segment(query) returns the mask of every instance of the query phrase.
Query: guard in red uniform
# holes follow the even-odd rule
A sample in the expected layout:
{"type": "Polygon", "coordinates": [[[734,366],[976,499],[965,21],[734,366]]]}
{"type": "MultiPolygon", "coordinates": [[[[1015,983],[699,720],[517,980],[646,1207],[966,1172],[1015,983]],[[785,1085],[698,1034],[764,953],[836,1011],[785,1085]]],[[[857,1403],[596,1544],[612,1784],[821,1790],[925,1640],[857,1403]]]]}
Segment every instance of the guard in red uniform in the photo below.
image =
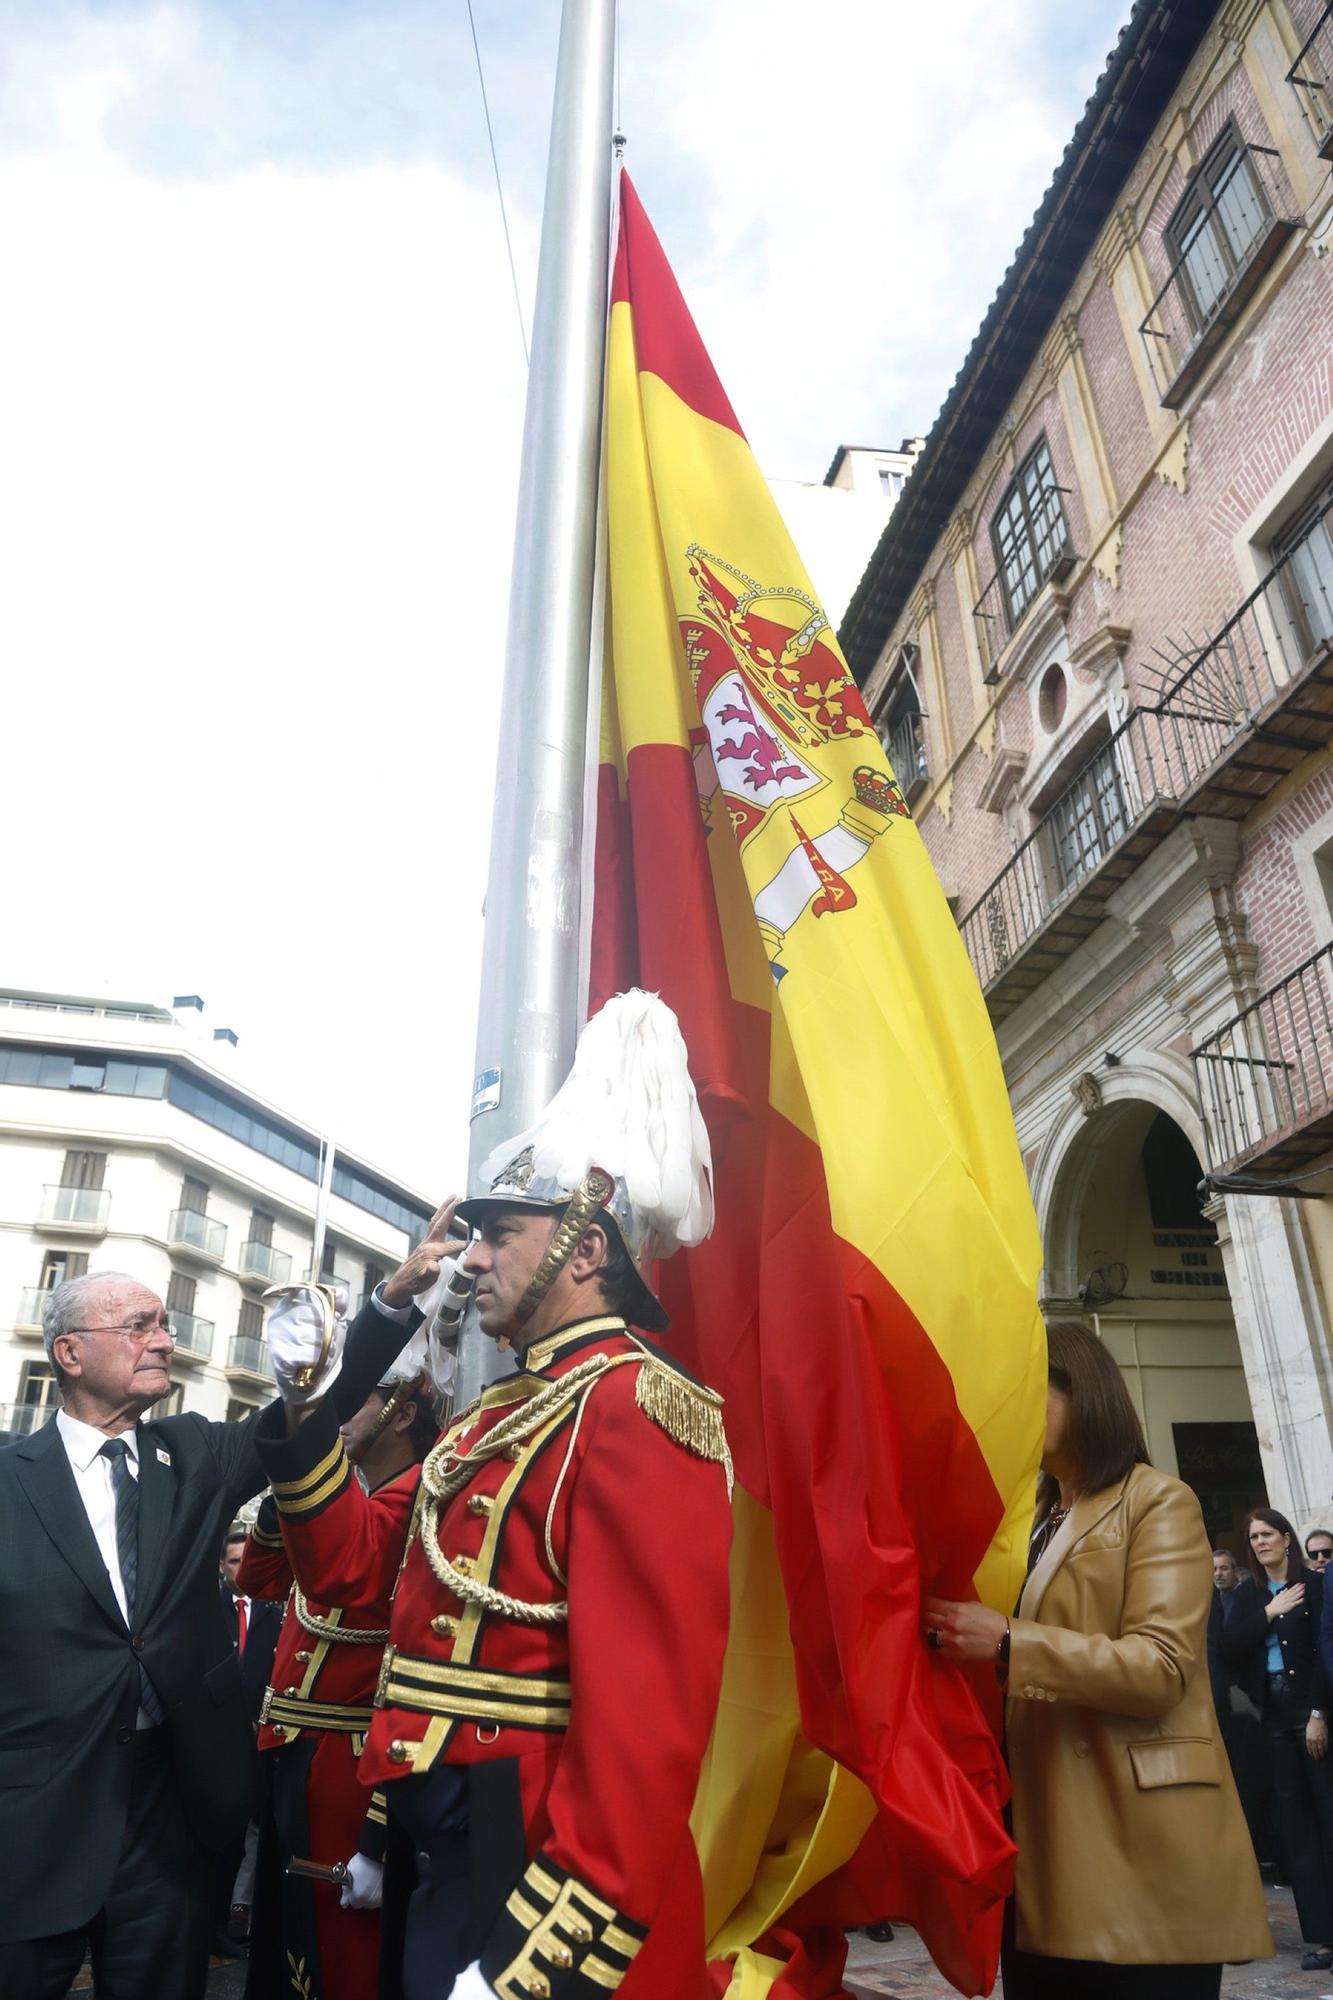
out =
{"type": "MultiPolygon", "coordinates": [[[[238,1580],[251,1595],[287,1600],[272,1676],[261,1713],[260,1748],[266,1775],[266,1806],[261,1828],[246,2000],[289,2000],[299,1990],[306,2000],[364,2000],[375,1991],[379,1963],[380,1887],[387,1825],[383,1794],[371,1795],[358,1776],[357,1764],[368,1730],[389,1620],[389,1592],[372,1605],[349,1610],[302,1595],[283,1545],[275,1502],[268,1497],[246,1544],[238,1580]],[[350,1868],[350,1880],[341,1887],[286,1873],[293,1857],[350,1868]]],[[[347,1458],[388,1532],[402,1539],[410,1519],[420,1462],[437,1434],[436,1398],[417,1367],[417,1342],[339,1431],[347,1458]]]]}
{"type": "MultiPolygon", "coordinates": [[[[707,1145],[674,1017],[652,996],[630,993],[612,1002],[586,1029],[569,1079],[538,1126],[520,1138],[484,1197],[457,1210],[480,1233],[465,1253],[483,1332],[518,1351],[521,1365],[454,1421],[425,1460],[407,1538],[356,1486],[332,1418],[320,1404],[289,1407],[287,1437],[266,1419],[265,1451],[295,1573],[310,1591],[368,1608],[398,1582],[362,1772],[412,1839],[419,1869],[407,1920],[402,1984],[408,2000],[443,2000],[458,1970],[455,2000],[589,2000],[623,1986],[625,2000],[705,2000],[702,1892],[688,1821],[716,1704],[727,1627],[730,1464],[718,1400],[632,1327],[664,1331],[667,1318],[644,1277],[646,1260],[701,1238],[712,1224],[707,1145]]],[[[450,1215],[442,1209],[423,1245],[383,1287],[383,1304],[404,1306],[440,1269],[450,1215]]]]}

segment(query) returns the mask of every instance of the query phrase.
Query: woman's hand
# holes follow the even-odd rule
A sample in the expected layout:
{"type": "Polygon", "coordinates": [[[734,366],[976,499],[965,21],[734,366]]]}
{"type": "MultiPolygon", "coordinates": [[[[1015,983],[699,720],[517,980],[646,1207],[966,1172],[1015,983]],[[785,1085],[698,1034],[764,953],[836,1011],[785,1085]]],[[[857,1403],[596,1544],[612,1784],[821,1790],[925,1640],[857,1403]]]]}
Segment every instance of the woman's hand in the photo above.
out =
{"type": "Polygon", "coordinates": [[[1306,1749],[1311,1758],[1320,1762],[1326,1757],[1328,1749],[1328,1726],[1326,1720],[1312,1717],[1307,1722],[1305,1736],[1306,1749]]]}
{"type": "Polygon", "coordinates": [[[994,1659],[998,1645],[1009,1624],[1004,1614],[978,1602],[962,1602],[930,1598],[926,1603],[924,1621],[926,1642],[952,1661],[994,1659]]]}
{"type": "Polygon", "coordinates": [[[1266,1607],[1266,1615],[1269,1622],[1295,1609],[1304,1602],[1305,1588],[1303,1583],[1299,1582],[1294,1584],[1289,1584],[1270,1598],[1266,1607]]]}

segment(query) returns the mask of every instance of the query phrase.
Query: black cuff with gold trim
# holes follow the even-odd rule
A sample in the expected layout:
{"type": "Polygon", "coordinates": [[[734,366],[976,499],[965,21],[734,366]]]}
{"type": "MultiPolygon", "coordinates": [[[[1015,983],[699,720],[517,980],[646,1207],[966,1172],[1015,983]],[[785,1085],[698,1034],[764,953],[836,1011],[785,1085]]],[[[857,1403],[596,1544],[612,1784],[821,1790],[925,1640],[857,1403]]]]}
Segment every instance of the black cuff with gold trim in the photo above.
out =
{"type": "Polygon", "coordinates": [[[510,1896],[482,1952],[479,1967],[500,2000],[594,2000],[618,1988],[646,1936],[646,1929],[623,1915],[580,1880],[539,1853],[510,1896]]]}
{"type": "Polygon", "coordinates": [[[279,1516],[276,1501],[270,1492],[262,1500],[249,1538],[257,1548],[273,1551],[282,1548],[282,1541],[279,1516]]]}
{"type": "Polygon", "coordinates": [[[371,1802],[364,1819],[358,1843],[358,1851],[369,1859],[380,1862],[384,1860],[387,1835],[387,1807],[385,1791],[377,1789],[372,1793],[371,1802]]]}
{"type": "Polygon", "coordinates": [[[282,1516],[306,1521],[323,1511],[342,1491],[353,1476],[340,1438],[337,1414],[325,1398],[291,1436],[257,1436],[257,1450],[270,1479],[274,1501],[282,1516]]]}

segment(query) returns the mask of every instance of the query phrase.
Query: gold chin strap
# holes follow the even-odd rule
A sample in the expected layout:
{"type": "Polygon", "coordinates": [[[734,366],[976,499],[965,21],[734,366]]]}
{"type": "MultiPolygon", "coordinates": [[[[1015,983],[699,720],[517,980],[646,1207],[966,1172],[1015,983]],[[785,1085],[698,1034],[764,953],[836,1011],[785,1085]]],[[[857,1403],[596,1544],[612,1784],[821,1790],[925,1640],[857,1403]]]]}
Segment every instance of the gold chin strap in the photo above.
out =
{"type": "Polygon", "coordinates": [[[417,1393],[418,1381],[400,1379],[391,1389],[380,1412],[375,1419],[361,1449],[369,1448],[385,1429],[397,1410],[417,1393]]]}
{"type": "Polygon", "coordinates": [[[337,1320],[335,1287],[323,1283],[309,1282],[269,1287],[262,1294],[262,1298],[296,1297],[308,1293],[313,1295],[321,1306],[323,1315],[323,1330],[320,1351],[315,1361],[300,1368],[294,1375],[295,1386],[305,1392],[312,1387],[326,1368],[332,1348],[337,1320]]]}
{"type": "Polygon", "coordinates": [[[588,1170],[567,1205],[544,1255],[518,1304],[511,1323],[513,1332],[522,1327],[545,1296],[585,1230],[613,1193],[615,1185],[614,1177],[595,1165],[588,1170]]]}

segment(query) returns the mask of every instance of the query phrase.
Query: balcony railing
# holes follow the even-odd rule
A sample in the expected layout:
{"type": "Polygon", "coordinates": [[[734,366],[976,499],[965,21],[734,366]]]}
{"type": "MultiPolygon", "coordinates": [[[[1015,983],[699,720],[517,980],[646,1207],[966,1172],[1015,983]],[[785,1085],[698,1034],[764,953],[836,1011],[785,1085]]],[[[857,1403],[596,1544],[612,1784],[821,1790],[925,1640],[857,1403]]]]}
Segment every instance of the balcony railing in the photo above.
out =
{"type": "Polygon", "coordinates": [[[1188,734],[1175,720],[1148,709],[1136,709],[1069,783],[959,925],[983,989],[990,995],[1004,981],[1007,1005],[991,1009],[997,1018],[1042,981],[1070,949],[1096,927],[1109,894],[1138,865],[1148,842],[1173,824],[1191,773],[1188,734]],[[1031,949],[1041,937],[1044,950],[1031,949]]]}
{"type": "Polygon", "coordinates": [[[242,1280],[250,1280],[257,1285],[262,1286],[286,1284],[291,1277],[292,1261],[290,1254],[253,1239],[241,1243],[237,1270],[242,1280]]]}
{"type": "Polygon", "coordinates": [[[55,1415],[58,1404],[45,1405],[32,1403],[13,1403],[0,1406],[0,1431],[13,1436],[31,1435],[55,1415]]]}
{"type": "Polygon", "coordinates": [[[1239,817],[1273,789],[1301,759],[1326,746],[1333,723],[1333,687],[1329,683],[1333,638],[1333,504],[1331,500],[1310,522],[1301,536],[1278,560],[1223,627],[1162,689],[1158,709],[1192,734],[1195,781],[1189,790],[1192,810],[1239,817]],[[1290,700],[1299,684],[1301,700],[1290,700]]]}
{"type": "Polygon", "coordinates": [[[107,1226],[110,1196],[109,1190],[48,1185],[44,1187],[39,1220],[41,1226],[92,1235],[104,1234],[107,1226]]]}
{"type": "Polygon", "coordinates": [[[1166,407],[1175,409],[1183,402],[1286,241],[1294,234],[1300,222],[1279,171],[1280,157],[1274,148],[1241,144],[1221,178],[1199,193],[1199,206],[1189,226],[1189,242],[1172,265],[1166,282],[1139,328],[1153,365],[1167,382],[1160,398],[1166,407]]]}
{"type": "Polygon", "coordinates": [[[28,1287],[21,1291],[18,1310],[14,1324],[18,1330],[41,1329],[43,1316],[51,1295],[50,1289],[41,1287],[28,1287]]]}
{"type": "Polygon", "coordinates": [[[220,1264],[224,1256],[227,1231],[226,1226],[195,1210],[180,1208],[172,1211],[169,1219],[167,1237],[169,1245],[203,1261],[220,1264]]]}
{"type": "Polygon", "coordinates": [[[1094,929],[1109,894],[1182,812],[1241,819],[1304,759],[1333,740],[1333,500],[1313,519],[1216,636],[1164,681],[1156,705],[1134,709],[1120,729],[1074,777],[960,923],[965,942],[996,1020],[1044,979],[1063,955],[1094,929]]]}
{"type": "Polygon", "coordinates": [[[170,1309],[168,1316],[176,1341],[177,1350],[187,1355],[206,1360],[211,1356],[216,1323],[191,1314],[170,1309]]]}
{"type": "Polygon", "coordinates": [[[920,713],[912,711],[902,717],[888,734],[884,746],[895,776],[905,797],[910,799],[916,791],[929,780],[928,762],[920,713]]]}
{"type": "Polygon", "coordinates": [[[1333,946],[1323,947],[1197,1047],[1193,1056],[1207,1132],[1210,1173],[1231,1173],[1243,1168],[1257,1179],[1286,1179],[1333,1144],[1333,946]]]}
{"type": "Polygon", "coordinates": [[[1296,91],[1313,134],[1318,152],[1323,159],[1333,159],[1333,3],[1325,7],[1285,79],[1296,91]]]}
{"type": "Polygon", "coordinates": [[[231,1337],[228,1353],[228,1368],[240,1370],[270,1381],[274,1379],[266,1341],[260,1336],[238,1333],[231,1337]]]}

